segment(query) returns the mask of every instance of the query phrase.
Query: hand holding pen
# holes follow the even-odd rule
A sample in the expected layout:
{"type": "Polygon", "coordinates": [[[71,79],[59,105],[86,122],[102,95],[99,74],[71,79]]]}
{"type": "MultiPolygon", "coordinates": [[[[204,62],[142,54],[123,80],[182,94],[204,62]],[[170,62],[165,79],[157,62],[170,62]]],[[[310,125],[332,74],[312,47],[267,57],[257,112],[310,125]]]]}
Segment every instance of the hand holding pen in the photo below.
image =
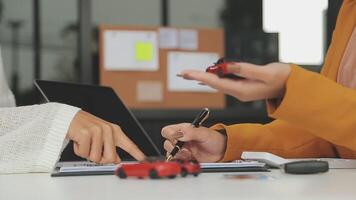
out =
{"type": "MultiPolygon", "coordinates": [[[[197,128],[208,118],[210,112],[208,108],[204,108],[195,118],[191,124],[192,127],[197,128]]],[[[176,154],[179,150],[180,151],[184,144],[184,142],[182,141],[177,141],[176,145],[167,157],[167,161],[171,160],[176,154]]]]}
{"type": "MultiPolygon", "coordinates": [[[[213,129],[202,126],[197,128],[192,126],[192,123],[180,123],[166,126],[162,130],[162,136],[166,139],[164,143],[164,148],[167,152],[167,157],[172,152],[176,145],[177,141],[183,141],[184,144],[180,151],[177,152],[174,158],[186,160],[194,159],[200,162],[216,162],[222,159],[225,152],[226,146],[226,135],[220,133],[220,132],[213,129]]],[[[202,123],[197,123],[200,125],[202,123]]],[[[198,117],[195,118],[198,119],[198,117]]]]}

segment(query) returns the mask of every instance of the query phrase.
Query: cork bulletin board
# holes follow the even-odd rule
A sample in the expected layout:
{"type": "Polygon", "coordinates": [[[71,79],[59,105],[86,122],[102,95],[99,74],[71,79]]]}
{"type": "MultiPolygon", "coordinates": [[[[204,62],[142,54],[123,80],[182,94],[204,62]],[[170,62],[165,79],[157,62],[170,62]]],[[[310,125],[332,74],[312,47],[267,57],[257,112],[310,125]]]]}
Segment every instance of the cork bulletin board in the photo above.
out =
{"type": "MultiPolygon", "coordinates": [[[[136,70],[130,70],[129,67],[118,70],[113,70],[108,67],[104,57],[109,55],[105,47],[108,43],[104,41],[105,34],[109,31],[147,31],[159,33],[160,27],[117,26],[105,25],[100,25],[100,41],[99,48],[100,64],[99,68],[100,76],[100,84],[106,86],[111,86],[129,108],[140,109],[151,109],[155,108],[166,109],[193,109],[205,107],[214,108],[225,108],[225,98],[224,94],[217,92],[187,91],[173,91],[168,88],[167,77],[168,70],[167,69],[168,56],[169,52],[201,52],[214,53],[221,57],[224,55],[224,33],[222,29],[193,29],[197,34],[197,45],[195,49],[189,50],[178,48],[158,48],[157,52],[158,56],[158,67],[153,66],[148,70],[144,71],[136,70]]],[[[150,55],[140,53],[136,55],[136,59],[144,59],[150,55]]],[[[137,47],[143,49],[147,48],[146,44],[142,43],[137,47]]],[[[121,54],[126,54],[123,50],[121,54]]]]}

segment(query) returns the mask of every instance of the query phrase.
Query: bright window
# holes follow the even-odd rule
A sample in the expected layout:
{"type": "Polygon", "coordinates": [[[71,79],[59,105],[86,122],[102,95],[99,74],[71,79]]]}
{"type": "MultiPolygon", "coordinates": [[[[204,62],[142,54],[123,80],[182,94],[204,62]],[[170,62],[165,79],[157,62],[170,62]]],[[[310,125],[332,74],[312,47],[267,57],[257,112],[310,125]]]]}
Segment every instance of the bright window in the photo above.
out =
{"type": "Polygon", "coordinates": [[[279,32],[279,60],[282,62],[289,62],[310,65],[319,65],[323,62],[325,37],[325,12],[328,6],[328,0],[263,0],[263,28],[265,32],[279,32]]]}

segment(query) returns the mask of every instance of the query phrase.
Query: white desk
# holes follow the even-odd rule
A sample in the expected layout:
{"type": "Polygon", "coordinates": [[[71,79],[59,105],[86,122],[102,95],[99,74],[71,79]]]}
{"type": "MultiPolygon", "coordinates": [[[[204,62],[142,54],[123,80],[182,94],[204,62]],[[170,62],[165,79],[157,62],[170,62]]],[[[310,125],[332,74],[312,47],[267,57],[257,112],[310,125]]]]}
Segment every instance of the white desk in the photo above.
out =
{"type": "Polygon", "coordinates": [[[82,199],[86,200],[143,199],[185,200],[190,199],[200,200],[219,199],[271,199],[275,200],[280,199],[311,199],[315,200],[320,199],[338,199],[342,200],[349,199],[356,199],[356,170],[332,170],[326,174],[308,175],[291,175],[285,174],[278,170],[270,172],[263,172],[273,180],[242,180],[228,179],[224,178],[224,173],[208,173],[202,174],[197,178],[192,177],[160,180],[148,180],[130,179],[122,180],[114,176],[61,177],[52,178],[47,174],[32,174],[0,175],[0,200],[15,200],[19,199],[28,200],[55,200],[59,199],[72,200],[78,200],[82,199]]]}

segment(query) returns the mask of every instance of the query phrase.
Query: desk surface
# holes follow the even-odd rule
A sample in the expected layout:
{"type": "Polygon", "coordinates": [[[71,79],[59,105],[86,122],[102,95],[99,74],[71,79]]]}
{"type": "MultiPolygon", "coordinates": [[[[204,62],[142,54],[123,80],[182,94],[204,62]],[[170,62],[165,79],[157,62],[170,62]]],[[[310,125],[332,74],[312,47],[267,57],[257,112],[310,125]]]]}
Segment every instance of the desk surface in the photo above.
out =
{"type": "Polygon", "coordinates": [[[166,200],[183,199],[198,199],[202,200],[215,199],[271,199],[275,200],[280,199],[344,199],[356,199],[356,170],[332,170],[326,174],[308,175],[291,175],[285,174],[278,170],[274,170],[271,172],[263,172],[270,178],[262,180],[244,180],[228,179],[224,177],[224,173],[208,173],[202,174],[197,178],[192,177],[160,180],[148,180],[130,179],[122,180],[114,176],[63,177],[52,178],[47,174],[32,174],[0,175],[0,200],[10,200],[24,199],[29,200],[36,199],[45,199],[58,200],[56,199],[76,200],[80,199],[89,200],[108,199],[106,200],[121,199],[162,199],[166,200]]]}

